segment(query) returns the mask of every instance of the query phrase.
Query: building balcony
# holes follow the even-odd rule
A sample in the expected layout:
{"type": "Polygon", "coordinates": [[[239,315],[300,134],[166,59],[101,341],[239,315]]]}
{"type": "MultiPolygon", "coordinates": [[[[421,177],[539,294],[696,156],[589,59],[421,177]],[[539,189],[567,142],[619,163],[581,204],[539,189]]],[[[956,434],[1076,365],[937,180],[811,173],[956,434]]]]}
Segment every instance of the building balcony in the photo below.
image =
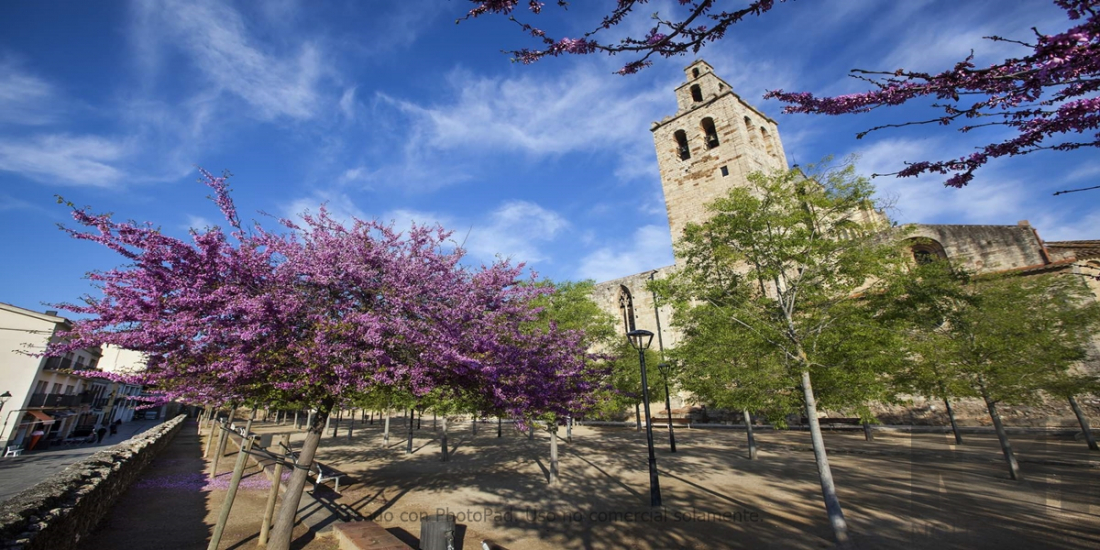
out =
{"type": "Polygon", "coordinates": [[[73,362],[71,358],[55,357],[48,357],[44,368],[47,370],[60,370],[71,369],[73,366],[73,362]]]}
{"type": "Polygon", "coordinates": [[[82,403],[88,402],[83,400],[83,394],[69,394],[51,393],[49,394],[38,393],[32,394],[28,408],[59,408],[79,406],[82,403]]]}

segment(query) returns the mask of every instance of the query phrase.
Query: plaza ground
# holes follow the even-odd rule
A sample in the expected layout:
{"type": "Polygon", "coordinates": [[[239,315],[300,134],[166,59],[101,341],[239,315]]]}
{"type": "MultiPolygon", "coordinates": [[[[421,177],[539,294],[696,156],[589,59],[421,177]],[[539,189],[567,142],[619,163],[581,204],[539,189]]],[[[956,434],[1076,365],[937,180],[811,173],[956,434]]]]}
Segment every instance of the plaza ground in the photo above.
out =
{"type": "MultiPolygon", "coordinates": [[[[475,437],[468,421],[451,427],[451,462],[440,462],[439,442],[428,418],[414,438],[414,454],[405,454],[405,430],[401,421],[394,422],[388,445],[383,444],[380,424],[356,424],[350,440],[343,427],[336,438],[327,433],[317,458],[352,476],[341,483],[341,495],[322,488],[315,496],[328,507],[311,512],[314,521],[326,514],[346,520],[371,519],[415,545],[420,517],[442,510],[456,514],[465,549],[477,549],[486,538],[512,549],[830,548],[832,537],[825,518],[808,432],[759,430],[759,460],[748,460],[743,430],[677,429],[678,454],[669,453],[666,430],[656,431],[663,509],[650,509],[645,433],[631,428],[575,427],[571,444],[560,440],[561,474],[558,485],[547,486],[549,443],[546,431],[529,440],[505,424],[504,437],[496,438],[495,423],[484,423],[475,437]]],[[[1071,437],[1028,434],[1011,437],[1025,476],[1024,481],[1011,481],[994,434],[967,434],[965,445],[955,446],[951,435],[878,431],[874,442],[864,442],[862,432],[825,432],[830,461],[851,533],[861,549],[931,548],[1098,548],[1100,542],[1100,455],[1071,437]]],[[[201,440],[190,422],[171,449],[124,498],[108,522],[83,548],[205,548],[225,489],[184,482],[203,470],[201,440]],[[179,533],[156,544],[137,544],[167,530],[179,533]]],[[[245,479],[221,548],[254,548],[266,491],[262,473],[245,479]]],[[[296,530],[296,548],[335,549],[332,538],[311,535],[302,522],[296,530]]],[[[291,426],[255,423],[255,432],[291,432],[291,426]]],[[[230,446],[220,468],[227,479],[234,449],[230,446]]],[[[293,441],[299,444],[304,434],[296,431],[293,441]]]]}

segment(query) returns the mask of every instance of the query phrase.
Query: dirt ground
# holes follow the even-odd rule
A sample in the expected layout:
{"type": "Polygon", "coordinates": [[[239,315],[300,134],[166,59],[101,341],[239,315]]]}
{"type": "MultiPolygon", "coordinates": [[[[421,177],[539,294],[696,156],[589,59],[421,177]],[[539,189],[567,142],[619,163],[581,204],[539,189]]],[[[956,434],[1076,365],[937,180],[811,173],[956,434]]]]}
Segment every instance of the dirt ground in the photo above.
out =
{"type": "MultiPolygon", "coordinates": [[[[188,421],[169,446],[120,500],[109,515],[91,536],[79,543],[80,550],[199,550],[207,548],[225,498],[236,456],[236,447],[229,445],[223,458],[219,461],[218,474],[214,480],[207,480],[209,462],[202,458],[204,439],[197,434],[197,423],[188,421]]],[[[231,513],[218,548],[223,550],[255,548],[270,484],[259,468],[254,466],[246,471],[236,495],[231,513]]],[[[304,524],[300,523],[295,527],[293,548],[303,550],[337,550],[336,540],[330,537],[316,537],[304,524]]]]}
{"type": "MultiPolygon", "coordinates": [[[[759,460],[748,460],[743,430],[677,428],[678,453],[669,453],[667,430],[655,430],[663,508],[650,509],[645,433],[629,428],[575,427],[572,442],[560,440],[561,474],[558,485],[548,486],[549,436],[544,431],[531,440],[507,426],[498,440],[494,423],[484,423],[475,437],[468,421],[450,430],[451,462],[441,463],[439,444],[429,418],[414,433],[414,453],[405,455],[405,429],[400,419],[393,423],[389,444],[382,444],[381,426],[356,423],[350,440],[342,427],[335,439],[326,433],[317,459],[352,476],[341,483],[341,496],[323,489],[316,493],[325,510],[346,520],[372,519],[415,548],[421,517],[441,511],[455,513],[464,549],[476,550],[486,538],[512,549],[832,548],[807,432],[759,430],[759,460]]],[[[1010,480],[994,434],[967,435],[964,446],[956,446],[951,435],[877,431],[875,442],[864,442],[862,432],[825,432],[830,461],[850,531],[861,549],[929,548],[933,549],[1100,548],[1100,456],[1072,438],[1032,435],[1011,437],[1024,471],[1024,481],[1010,480]]],[[[130,491],[106,525],[83,549],[204,548],[225,492],[188,478],[205,470],[193,423],[146,476],[149,482],[130,491]]],[[[221,548],[254,548],[266,492],[260,474],[242,488],[221,548]]],[[[296,548],[335,549],[334,539],[312,536],[299,524],[296,548]]],[[[255,431],[281,433],[292,427],[257,423],[255,431]]],[[[233,463],[229,452],[219,468],[227,473],[233,463]]],[[[300,445],[302,434],[296,431],[293,441],[300,445]]]]}
{"type": "MultiPolygon", "coordinates": [[[[512,549],[832,548],[808,432],[758,431],[759,460],[749,461],[743,430],[677,429],[678,453],[669,453],[667,430],[655,430],[663,507],[657,515],[650,508],[645,432],[629,428],[575,427],[572,443],[560,441],[561,482],[548,486],[549,435],[543,432],[532,441],[505,425],[503,438],[496,438],[495,424],[483,424],[475,437],[467,422],[451,430],[452,460],[442,464],[436,434],[428,420],[415,432],[414,453],[406,456],[403,422],[395,422],[388,447],[383,445],[379,425],[356,426],[350,441],[342,428],[335,439],[326,434],[318,459],[355,477],[333,501],[353,518],[369,518],[397,533],[419,535],[419,517],[441,511],[455,513],[466,549],[477,549],[485,538],[512,549]]],[[[833,472],[851,532],[861,549],[1100,548],[1100,455],[1070,437],[1014,436],[1013,445],[1021,461],[1026,481],[1011,481],[994,434],[968,435],[963,446],[955,446],[951,435],[878,432],[874,442],[865,442],[861,431],[826,432],[833,472]]],[[[262,430],[285,431],[287,427],[265,426],[262,430]]]]}

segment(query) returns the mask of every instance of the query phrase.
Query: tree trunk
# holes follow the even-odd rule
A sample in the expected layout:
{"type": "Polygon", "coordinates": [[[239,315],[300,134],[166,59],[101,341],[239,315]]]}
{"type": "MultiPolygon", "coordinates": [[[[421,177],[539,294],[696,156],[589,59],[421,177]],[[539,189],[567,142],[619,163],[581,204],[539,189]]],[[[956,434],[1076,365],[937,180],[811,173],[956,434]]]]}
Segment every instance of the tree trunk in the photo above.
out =
{"type": "Polygon", "coordinates": [[[478,426],[478,422],[477,413],[475,413],[474,416],[472,426],[472,435],[475,436],[477,435],[478,426]]]}
{"type": "Polygon", "coordinates": [[[390,415],[388,410],[385,411],[384,430],[384,436],[383,441],[384,445],[388,444],[390,432],[390,419],[391,415],[390,415]]]}
{"type": "Polygon", "coordinates": [[[214,479],[216,475],[218,464],[224,452],[229,432],[228,428],[224,423],[220,425],[221,429],[218,445],[217,445],[211,466],[208,476],[210,479],[214,479]]]}
{"type": "Polygon", "coordinates": [[[557,434],[558,428],[556,419],[550,421],[550,456],[549,479],[549,484],[553,485],[557,483],[558,479],[559,466],[557,440],[557,434]]]}
{"type": "Polygon", "coordinates": [[[328,431],[331,427],[334,414],[330,413],[327,418],[327,420],[325,426],[325,431],[328,431]]]}
{"type": "MultiPolygon", "coordinates": [[[[234,502],[236,493],[246,465],[248,456],[253,444],[253,439],[247,436],[242,442],[234,468],[227,492],[207,550],[217,550],[234,502]]],[[[255,416],[255,411],[254,409],[251,416],[255,416]]]]}
{"type": "Polygon", "coordinates": [[[208,458],[213,440],[217,434],[216,430],[214,428],[214,424],[211,424],[209,428],[209,433],[208,437],[203,454],[203,458],[208,458]]]}
{"type": "Polygon", "coordinates": [[[308,471],[311,466],[322,436],[327,418],[332,406],[332,402],[321,405],[314,417],[313,423],[308,426],[303,446],[299,454],[297,465],[294,469],[283,496],[283,502],[280,508],[274,525],[271,530],[268,548],[272,550],[290,550],[293,528],[301,497],[306,484],[308,471]]]}
{"type": "Polygon", "coordinates": [[[1076,416],[1082,429],[1086,441],[1089,449],[1095,451],[1100,451],[1096,441],[1091,432],[1088,420],[1073,396],[1070,396],[1068,399],[1072,409],[1076,416]]]}
{"type": "Polygon", "coordinates": [[[420,409],[417,413],[417,422],[416,429],[419,430],[421,429],[421,425],[423,414],[423,409],[420,409]]]}
{"type": "Polygon", "coordinates": [[[951,427],[956,441],[956,445],[962,445],[963,441],[956,420],[953,408],[952,408],[949,400],[945,396],[944,401],[951,427]]]}
{"type": "Polygon", "coordinates": [[[567,417],[566,436],[566,441],[571,444],[572,438],[573,416],[567,417]]]}
{"type": "Polygon", "coordinates": [[[406,447],[405,454],[411,454],[413,451],[413,442],[414,438],[413,425],[410,420],[407,427],[407,442],[406,447]]]}
{"type": "Polygon", "coordinates": [[[347,433],[347,437],[349,441],[353,439],[354,417],[354,410],[349,411],[349,423],[346,429],[347,433]]]}
{"type": "Polygon", "coordinates": [[[330,421],[332,425],[332,436],[333,438],[337,437],[340,422],[343,411],[338,408],[335,415],[335,420],[332,419],[333,414],[330,414],[330,421]]]}
{"type": "Polygon", "coordinates": [[[743,415],[746,426],[747,438],[750,460],[755,460],[757,457],[757,449],[754,438],[751,415],[747,409],[743,409],[743,415]]]}
{"type": "Polygon", "coordinates": [[[370,426],[374,424],[374,410],[370,411],[369,422],[370,426]]]}
{"type": "Polygon", "coordinates": [[[636,403],[636,431],[640,431],[641,429],[641,419],[640,404],[636,403]]]}
{"type": "Polygon", "coordinates": [[[500,438],[502,437],[502,418],[498,416],[497,433],[497,437],[500,438]]]}
{"type": "Polygon", "coordinates": [[[864,422],[862,425],[865,437],[865,441],[874,441],[874,437],[871,425],[868,423],[864,422]]]}
{"type": "MultiPolygon", "coordinates": [[[[274,478],[265,507],[265,511],[262,523],[258,541],[259,546],[266,546],[279,490],[281,486],[282,473],[284,464],[289,458],[289,455],[283,455],[276,463],[274,470],[274,478]]],[[[283,446],[289,448],[290,434],[284,434],[280,440],[283,446]]]]}
{"type": "Polygon", "coordinates": [[[251,428],[255,419],[256,415],[256,410],[254,409],[250,412],[250,416],[246,424],[245,429],[244,437],[248,437],[251,433],[251,428]]]}
{"type": "Polygon", "coordinates": [[[816,406],[816,401],[812,387],[809,370],[802,371],[802,382],[806,411],[810,428],[813,449],[828,518],[839,548],[847,550],[854,548],[848,534],[846,523],[841,505],[837,496],[817,415],[816,406]]]}
{"type": "Polygon", "coordinates": [[[442,452],[442,456],[441,461],[445,462],[449,461],[448,435],[447,428],[447,417],[444,415],[442,419],[441,446],[442,452]]]}
{"type": "Polygon", "coordinates": [[[300,429],[299,416],[299,411],[295,409],[294,416],[294,426],[296,430],[300,429]]]}
{"type": "Polygon", "coordinates": [[[983,398],[987,404],[987,408],[993,422],[1006,462],[1009,467],[1010,479],[1022,481],[1020,470],[998,412],[996,408],[996,402],[992,401],[983,385],[981,389],[983,398]]]}

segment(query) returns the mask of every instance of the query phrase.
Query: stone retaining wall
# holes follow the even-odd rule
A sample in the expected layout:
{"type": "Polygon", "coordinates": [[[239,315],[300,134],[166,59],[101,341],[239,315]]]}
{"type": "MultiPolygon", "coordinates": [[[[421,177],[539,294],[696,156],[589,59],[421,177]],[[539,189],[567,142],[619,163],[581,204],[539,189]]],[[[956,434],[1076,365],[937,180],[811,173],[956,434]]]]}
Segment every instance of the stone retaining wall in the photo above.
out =
{"type": "Polygon", "coordinates": [[[61,472],[37,485],[18,494],[0,506],[0,550],[67,550],[76,548],[80,539],[88,535],[107,514],[118,499],[170,442],[188,417],[181,415],[119,444],[97,453],[71,465],[61,472]]]}

